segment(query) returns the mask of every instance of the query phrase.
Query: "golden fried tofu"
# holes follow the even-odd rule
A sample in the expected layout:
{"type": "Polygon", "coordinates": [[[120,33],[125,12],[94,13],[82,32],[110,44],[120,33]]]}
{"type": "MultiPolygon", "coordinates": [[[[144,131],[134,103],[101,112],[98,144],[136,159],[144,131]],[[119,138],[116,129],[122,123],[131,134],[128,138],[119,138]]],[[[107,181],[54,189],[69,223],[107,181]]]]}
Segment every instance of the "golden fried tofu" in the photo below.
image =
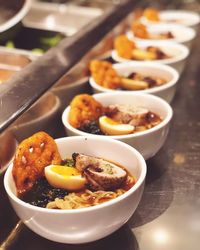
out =
{"type": "Polygon", "coordinates": [[[87,94],[81,94],[74,97],[70,104],[69,121],[69,122],[72,126],[76,128],[80,128],[85,122],[96,120],[103,114],[104,110],[103,106],[91,96],[87,94]]]}
{"type": "Polygon", "coordinates": [[[157,9],[153,8],[146,8],[143,13],[143,16],[147,18],[147,19],[151,21],[158,22],[160,20],[159,15],[159,11],[157,9]]]}
{"type": "Polygon", "coordinates": [[[93,60],[90,64],[90,68],[91,74],[94,79],[96,83],[106,88],[115,89],[116,89],[121,86],[121,78],[120,78],[110,62],[104,61],[93,60]]]}
{"type": "Polygon", "coordinates": [[[119,56],[127,59],[131,59],[132,57],[132,51],[135,47],[136,48],[135,44],[124,35],[121,35],[117,37],[116,38],[114,41],[114,47],[117,52],[119,56]]]}
{"type": "Polygon", "coordinates": [[[12,172],[16,187],[18,195],[21,195],[32,188],[37,179],[38,179],[44,175],[44,169],[47,165],[54,164],[61,164],[61,157],[58,151],[57,146],[53,138],[44,132],[38,132],[32,136],[22,141],[19,145],[17,149],[15,157],[13,163],[13,168],[12,172]]]}

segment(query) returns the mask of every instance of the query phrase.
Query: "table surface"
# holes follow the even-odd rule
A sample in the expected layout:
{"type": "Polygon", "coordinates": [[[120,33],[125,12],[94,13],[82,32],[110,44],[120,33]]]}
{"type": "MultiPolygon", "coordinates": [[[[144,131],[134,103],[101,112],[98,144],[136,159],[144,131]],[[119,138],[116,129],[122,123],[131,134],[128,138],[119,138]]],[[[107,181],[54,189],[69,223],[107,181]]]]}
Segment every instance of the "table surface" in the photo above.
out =
{"type": "MultiPolygon", "coordinates": [[[[168,137],[164,146],[153,158],[147,161],[147,165],[148,169],[144,193],[141,201],[136,211],[130,220],[120,229],[111,235],[99,241],[82,245],[71,245],[55,243],[38,236],[21,223],[18,228],[14,231],[14,239],[11,234],[9,242],[2,245],[0,249],[22,250],[27,249],[32,250],[58,250],[62,249],[77,250],[95,249],[138,250],[200,250],[200,155],[200,117],[199,113],[200,105],[200,73],[199,69],[200,65],[200,56],[199,35],[195,40],[190,57],[188,58],[186,68],[179,81],[176,95],[172,104],[174,115],[168,137]]],[[[0,192],[0,243],[6,237],[18,220],[10,205],[4,192],[0,192]]],[[[0,178],[0,189],[3,190],[3,175],[0,178]]]]}

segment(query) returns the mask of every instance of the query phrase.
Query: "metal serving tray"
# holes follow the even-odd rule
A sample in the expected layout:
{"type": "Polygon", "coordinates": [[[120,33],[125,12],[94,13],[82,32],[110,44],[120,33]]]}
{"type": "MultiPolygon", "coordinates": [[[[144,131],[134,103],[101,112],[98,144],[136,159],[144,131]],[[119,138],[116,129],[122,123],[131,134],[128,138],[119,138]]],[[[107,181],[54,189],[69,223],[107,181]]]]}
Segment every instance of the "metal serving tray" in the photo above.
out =
{"type": "Polygon", "coordinates": [[[7,47],[0,46],[0,68],[14,71],[18,71],[25,67],[26,66],[32,61],[38,57],[38,56],[34,54],[23,50],[6,48],[7,47]]]}
{"type": "Polygon", "coordinates": [[[102,10],[95,8],[89,8],[83,7],[64,4],[49,3],[37,2],[33,2],[30,10],[23,20],[23,26],[39,29],[50,30],[59,32],[63,33],[67,36],[70,36],[74,34],[84,26],[102,14],[102,10]]]}

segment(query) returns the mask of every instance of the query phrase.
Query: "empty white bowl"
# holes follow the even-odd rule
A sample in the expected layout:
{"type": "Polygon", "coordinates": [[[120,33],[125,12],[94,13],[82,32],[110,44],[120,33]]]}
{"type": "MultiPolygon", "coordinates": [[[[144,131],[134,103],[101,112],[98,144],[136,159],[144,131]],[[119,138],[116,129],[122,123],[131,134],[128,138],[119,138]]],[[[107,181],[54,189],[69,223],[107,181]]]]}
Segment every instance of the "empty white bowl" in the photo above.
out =
{"type": "Polygon", "coordinates": [[[121,142],[105,137],[95,137],[82,136],[78,137],[72,137],[57,139],[56,142],[62,158],[69,156],[75,152],[80,152],[85,154],[104,158],[115,162],[125,167],[136,179],[136,183],[132,188],[122,195],[114,199],[96,206],[72,210],[62,210],[42,208],[31,205],[19,199],[16,195],[16,190],[12,175],[12,163],[8,168],[4,178],[4,186],[14,209],[21,220],[32,230],[41,236],[53,241],[65,243],[77,244],[95,241],[108,235],[115,231],[128,221],[137,207],[143,191],[146,173],[146,165],[142,155],[133,148],[121,142]]]}
{"type": "Polygon", "coordinates": [[[158,97],[148,94],[137,93],[113,92],[103,93],[92,95],[98,101],[104,106],[107,106],[111,104],[131,104],[135,106],[147,108],[148,110],[153,112],[160,116],[163,120],[160,124],[150,129],[144,131],[126,135],[111,136],[101,135],[93,135],[79,130],[70,125],[68,120],[70,108],[69,105],[64,111],[62,117],[62,121],[64,125],[66,132],[68,136],[73,136],[80,135],[84,136],[107,137],[122,141],[137,149],[143,156],[146,159],[153,157],[157,153],[164,143],[168,133],[169,127],[173,112],[169,104],[165,101],[158,97]]]}
{"type": "MultiPolygon", "coordinates": [[[[188,58],[189,53],[189,49],[185,46],[181,44],[169,42],[159,42],[153,41],[155,42],[150,42],[146,41],[145,43],[137,43],[137,47],[145,49],[146,48],[149,46],[154,46],[159,48],[165,53],[170,56],[171,56],[171,58],[156,60],[150,61],[152,62],[159,63],[163,64],[168,65],[174,68],[181,74],[184,68],[186,61],[187,56],[188,58]]],[[[114,61],[119,62],[125,62],[129,61],[138,62],[138,60],[130,60],[123,58],[119,56],[116,50],[114,50],[111,52],[111,56],[114,61]]]]}
{"type": "Polygon", "coordinates": [[[146,62],[130,62],[132,61],[128,62],[113,64],[113,68],[117,71],[120,76],[127,76],[134,72],[138,73],[144,76],[160,77],[161,79],[165,79],[166,83],[160,86],[155,87],[143,90],[119,90],[109,89],[99,85],[95,81],[93,77],[90,77],[89,82],[95,93],[108,92],[116,92],[120,91],[127,92],[127,91],[137,93],[147,93],[155,95],[160,97],[165,100],[169,103],[171,102],[175,94],[176,90],[176,85],[179,78],[179,74],[176,70],[169,66],[156,63],[146,62]]]}
{"type": "MultiPolygon", "coordinates": [[[[171,23],[178,24],[190,27],[197,31],[199,23],[200,23],[200,17],[198,13],[193,11],[185,10],[164,10],[159,12],[159,16],[160,20],[159,23],[171,23]]],[[[151,25],[156,23],[154,22],[153,22],[144,17],[142,17],[141,20],[145,25],[151,25]]]]}
{"type": "Polygon", "coordinates": [[[127,37],[131,40],[138,42],[144,42],[144,43],[148,41],[150,42],[159,41],[165,41],[182,43],[183,44],[189,48],[191,48],[192,44],[193,41],[196,36],[196,31],[193,29],[182,25],[168,24],[155,24],[147,27],[149,34],[160,34],[164,33],[171,32],[174,37],[173,38],[163,39],[156,39],[158,40],[152,39],[144,39],[134,36],[134,34],[130,29],[127,33],[127,37]]]}

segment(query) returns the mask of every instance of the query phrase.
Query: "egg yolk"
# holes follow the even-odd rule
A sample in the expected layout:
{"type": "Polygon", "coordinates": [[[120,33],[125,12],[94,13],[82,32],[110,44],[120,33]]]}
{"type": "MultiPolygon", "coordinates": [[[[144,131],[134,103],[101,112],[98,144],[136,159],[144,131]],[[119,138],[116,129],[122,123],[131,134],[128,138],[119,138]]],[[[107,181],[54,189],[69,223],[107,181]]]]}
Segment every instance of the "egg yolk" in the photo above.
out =
{"type": "Polygon", "coordinates": [[[55,165],[51,167],[51,170],[56,173],[63,176],[64,177],[75,176],[80,175],[80,173],[77,169],[73,167],[63,166],[57,165],[55,165]]]}
{"type": "Polygon", "coordinates": [[[118,125],[121,124],[108,117],[105,117],[104,120],[105,122],[111,125],[118,125]]]}

